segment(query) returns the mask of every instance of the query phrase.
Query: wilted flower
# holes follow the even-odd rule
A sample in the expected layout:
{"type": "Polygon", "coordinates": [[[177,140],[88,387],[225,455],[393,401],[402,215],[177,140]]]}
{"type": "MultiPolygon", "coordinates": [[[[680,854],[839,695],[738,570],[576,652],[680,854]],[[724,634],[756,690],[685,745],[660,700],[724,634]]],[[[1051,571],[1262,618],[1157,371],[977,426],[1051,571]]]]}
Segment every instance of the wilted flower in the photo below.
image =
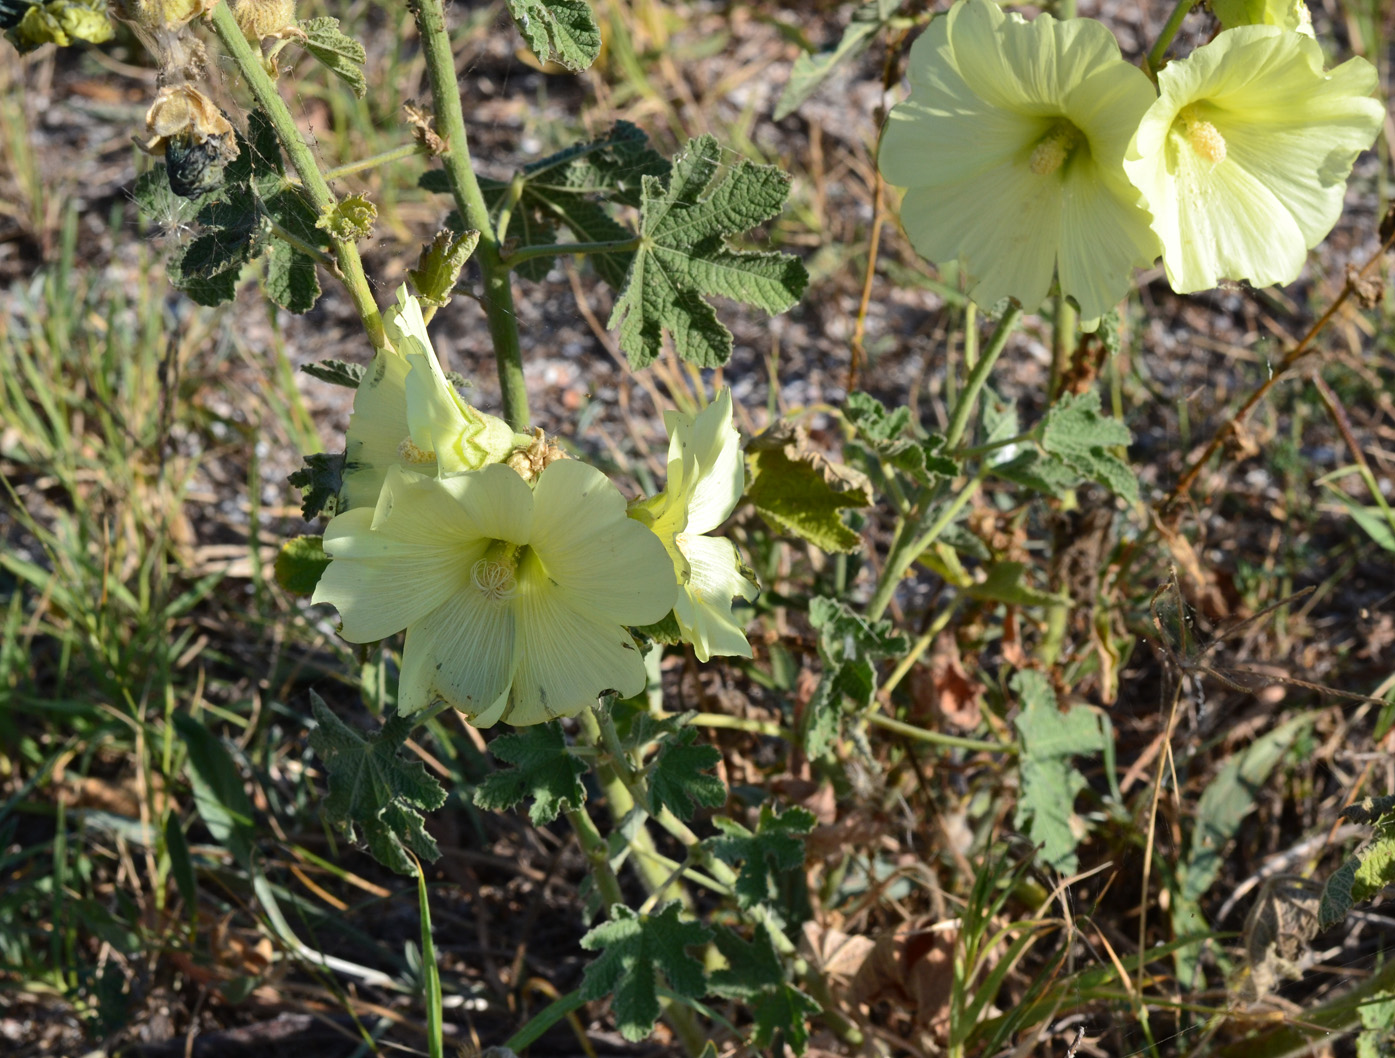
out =
{"type": "Polygon", "coordinates": [[[397,465],[432,475],[472,470],[503,459],[518,445],[528,445],[532,438],[516,435],[504,420],[477,411],[460,397],[437,362],[418,302],[402,286],[398,293],[398,305],[385,316],[386,331],[395,348],[379,350],[358,388],[347,434],[341,510],[375,505],[389,466],[397,465]]]}
{"type": "Polygon", "coordinates": [[[148,153],[165,157],[168,181],[172,192],[183,197],[194,198],[222,186],[225,165],[238,157],[239,149],[232,126],[220,110],[200,91],[186,84],[163,87],[147,112],[146,127],[149,139],[139,145],[148,153]]]}
{"type": "Polygon", "coordinates": [[[1030,312],[1047,296],[1055,270],[1063,292],[1075,300],[1086,320],[1099,317],[1127,293],[1133,267],[1152,263],[1159,250],[1146,213],[1121,169],[1125,148],[1154,95],[1147,77],[1122,59],[1115,39],[1103,25],[1090,19],[1057,20],[1044,14],[1029,23],[985,0],[960,0],[943,17],[937,17],[912,47],[908,67],[912,97],[893,108],[880,144],[879,167],[888,182],[907,189],[901,208],[901,223],[919,253],[936,262],[958,259],[971,278],[970,296],[984,305],[1013,296],[1030,312]]]}
{"type": "Polygon", "coordinates": [[[247,38],[255,43],[266,37],[279,35],[302,36],[304,32],[294,27],[295,17],[295,0],[234,0],[232,8],[235,19],[247,38]]]}
{"type": "Polygon", "coordinates": [[[1377,81],[1375,69],[1363,59],[1354,58],[1325,74],[1320,48],[1313,38],[1268,26],[1247,26],[1224,31],[1212,41],[1159,71],[1160,95],[1141,122],[1125,163],[1126,171],[1149,205],[1171,287],[1182,293],[1212,288],[1222,279],[1247,280],[1256,285],[1290,282],[1298,276],[1309,250],[1326,236],[1342,211],[1346,180],[1357,155],[1372,144],[1384,118],[1383,107],[1371,96],[1377,81]]]}
{"type": "Polygon", "coordinates": [[[751,656],[750,647],[731,610],[734,595],[753,600],[758,589],[744,569],[734,544],[727,539],[705,536],[728,518],[744,491],[744,473],[739,435],[732,424],[731,392],[724,388],[712,403],[695,417],[675,411],[665,413],[670,441],[665,491],[632,507],[631,516],[647,524],[668,551],[680,590],[673,610],[684,639],[691,643],[699,660],[707,661],[713,654],[751,656]]]}
{"type": "Polygon", "coordinates": [[[532,490],[514,470],[502,464],[434,479],[391,467],[375,509],[359,508],[333,517],[324,534],[324,549],[332,558],[317,587],[312,601],[334,603],[343,619],[341,634],[352,642],[371,642],[407,629],[397,709],[407,715],[444,700],[482,728],[501,720],[522,726],[580,712],[607,691],[629,697],[642,691],[647,682],[642,657],[626,626],[655,623],[672,609],[676,589],[671,561],[654,535],[626,516],[623,496],[599,471],[573,459],[549,464],[532,490]]]}

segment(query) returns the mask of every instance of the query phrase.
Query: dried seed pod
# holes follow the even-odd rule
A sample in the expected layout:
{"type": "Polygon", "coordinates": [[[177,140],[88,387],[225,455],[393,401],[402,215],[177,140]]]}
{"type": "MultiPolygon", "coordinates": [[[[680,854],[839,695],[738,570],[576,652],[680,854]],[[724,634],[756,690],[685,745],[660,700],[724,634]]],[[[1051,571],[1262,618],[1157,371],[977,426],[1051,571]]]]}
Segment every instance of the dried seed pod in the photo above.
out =
{"type": "Polygon", "coordinates": [[[236,21],[246,37],[255,43],[265,37],[279,35],[295,23],[295,0],[235,0],[232,7],[236,21]]]}
{"type": "Polygon", "coordinates": [[[187,85],[162,88],[146,115],[146,126],[150,139],[139,145],[149,153],[165,156],[170,189],[182,197],[195,198],[222,185],[224,167],[238,156],[239,150],[232,126],[218,108],[198,90],[187,85]]]}

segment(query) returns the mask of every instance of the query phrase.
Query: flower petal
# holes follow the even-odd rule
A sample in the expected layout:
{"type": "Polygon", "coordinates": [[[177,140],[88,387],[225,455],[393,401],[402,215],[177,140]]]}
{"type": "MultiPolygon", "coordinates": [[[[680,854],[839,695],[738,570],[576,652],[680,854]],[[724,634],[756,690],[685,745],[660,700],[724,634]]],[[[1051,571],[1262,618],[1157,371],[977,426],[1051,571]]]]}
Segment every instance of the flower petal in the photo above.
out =
{"type": "Polygon", "coordinates": [[[647,682],[642,655],[627,631],[622,626],[574,611],[539,572],[523,572],[518,607],[519,633],[523,640],[520,665],[514,677],[509,705],[500,718],[514,725],[524,726],[574,714],[594,704],[600,694],[612,691],[626,698],[642,692],[647,682]]]}
{"type": "Polygon", "coordinates": [[[561,460],[546,467],[534,488],[534,515],[530,546],[553,585],[565,596],[567,604],[595,619],[608,619],[628,626],[658,623],[672,608],[677,590],[673,565],[659,539],[643,525],[627,517],[624,498],[600,471],[574,460],[561,460]]]}
{"type": "Polygon", "coordinates": [[[691,643],[699,661],[706,662],[713,655],[753,656],[741,626],[737,624],[732,613],[732,600],[736,595],[748,600],[755,599],[758,588],[742,574],[739,555],[733,543],[727,539],[702,536],[680,537],[680,545],[691,569],[689,581],[679,595],[674,610],[685,639],[691,643]]]}
{"type": "Polygon", "coordinates": [[[341,500],[343,510],[375,505],[389,466],[400,462],[399,448],[409,434],[406,415],[405,381],[409,368],[406,358],[391,348],[376,351],[372,364],[357,388],[346,438],[345,464],[341,500]]]}
{"type": "Polygon", "coordinates": [[[480,727],[480,718],[507,693],[519,661],[520,649],[514,600],[491,598],[468,584],[450,596],[442,606],[410,627],[405,640],[398,706],[400,713],[411,714],[443,699],[480,727]]]}
{"type": "Polygon", "coordinates": [[[724,522],[741,498],[745,485],[740,436],[732,423],[732,408],[730,390],[724,387],[711,404],[694,418],[671,412],[665,414],[665,421],[670,433],[670,466],[675,457],[691,451],[696,460],[696,479],[689,502],[686,525],[678,530],[699,534],[710,532],[724,522]]]}

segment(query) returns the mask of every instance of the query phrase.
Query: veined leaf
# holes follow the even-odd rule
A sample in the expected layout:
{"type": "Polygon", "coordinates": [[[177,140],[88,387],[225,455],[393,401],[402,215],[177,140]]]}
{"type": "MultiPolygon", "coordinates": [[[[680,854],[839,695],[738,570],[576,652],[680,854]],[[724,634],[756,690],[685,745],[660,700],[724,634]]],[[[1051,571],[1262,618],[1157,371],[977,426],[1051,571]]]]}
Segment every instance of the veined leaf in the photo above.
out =
{"type": "Polygon", "coordinates": [[[778,121],[798,109],[839,66],[854,59],[868,48],[876,36],[901,6],[901,0],[872,0],[857,9],[839,41],[832,49],[801,55],[794,62],[789,79],[778,102],[773,117],[778,121]]]}
{"type": "Polygon", "coordinates": [[[509,9],[521,33],[540,62],[555,61],[574,72],[589,67],[600,53],[601,35],[590,6],[585,0],[508,0],[509,9]]]}
{"type": "Polygon", "coordinates": [[[331,17],[319,17],[300,21],[297,25],[305,34],[304,39],[298,41],[303,48],[334,74],[348,84],[356,97],[362,98],[366,93],[367,87],[362,68],[366,60],[366,51],[361,43],[343,34],[339,27],[339,19],[331,17]]]}
{"type": "Polygon", "coordinates": [[[526,797],[532,799],[529,816],[534,825],[543,825],[554,820],[562,809],[580,809],[586,801],[586,790],[579,777],[587,771],[586,765],[568,752],[560,723],[552,722],[531,727],[494,739],[489,746],[491,754],[515,767],[494,772],[474,791],[474,803],[480,807],[497,811],[511,808],[526,797]]]}
{"type": "Polygon", "coordinates": [[[803,293],[809,279],[802,263],[792,255],[732,250],[726,240],[778,215],[789,192],[790,176],[776,167],[755,165],[745,159],[719,177],[720,147],[711,135],[692,140],[675,160],[669,179],[646,175],[642,181],[640,241],[607,326],[619,330],[620,344],[634,369],[645,367],[661,353],[663,332],[671,333],[676,351],[684,359],[702,367],[719,367],[731,357],[733,338],[704,297],[723,296],[775,314],[790,308],[803,293]]]}

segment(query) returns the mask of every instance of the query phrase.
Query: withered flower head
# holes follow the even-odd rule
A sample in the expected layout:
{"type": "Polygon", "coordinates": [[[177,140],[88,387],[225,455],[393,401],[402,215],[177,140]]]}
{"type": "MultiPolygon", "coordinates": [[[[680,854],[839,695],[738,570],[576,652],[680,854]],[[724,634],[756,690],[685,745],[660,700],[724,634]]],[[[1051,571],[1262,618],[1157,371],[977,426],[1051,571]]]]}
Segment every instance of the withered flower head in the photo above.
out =
{"type": "Polygon", "coordinates": [[[188,85],[163,87],[146,114],[146,126],[149,139],[139,144],[147,153],[165,156],[171,191],[183,197],[195,198],[222,185],[224,167],[238,156],[239,150],[233,128],[221,111],[203,93],[188,85]]]}

